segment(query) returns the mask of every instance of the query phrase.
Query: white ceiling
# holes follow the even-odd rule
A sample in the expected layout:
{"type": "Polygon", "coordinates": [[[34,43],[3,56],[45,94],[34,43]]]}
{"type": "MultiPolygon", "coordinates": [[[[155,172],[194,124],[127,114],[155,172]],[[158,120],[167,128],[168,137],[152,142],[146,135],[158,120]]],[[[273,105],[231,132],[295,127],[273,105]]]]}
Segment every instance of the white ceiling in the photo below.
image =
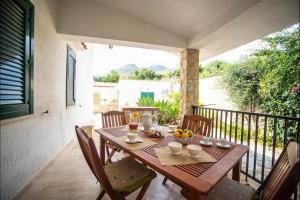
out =
{"type": "Polygon", "coordinates": [[[200,49],[200,58],[202,61],[265,36],[299,22],[299,0],[59,0],[58,25],[58,32],[67,38],[90,42],[105,43],[137,47],[169,50],[178,52],[185,48],[193,48],[200,49]]]}
{"type": "Polygon", "coordinates": [[[97,0],[104,5],[110,8],[131,16],[152,24],[168,31],[174,33],[187,39],[189,39],[194,37],[201,32],[207,33],[216,29],[216,25],[223,24],[227,22],[252,6],[260,0],[97,0]]]}

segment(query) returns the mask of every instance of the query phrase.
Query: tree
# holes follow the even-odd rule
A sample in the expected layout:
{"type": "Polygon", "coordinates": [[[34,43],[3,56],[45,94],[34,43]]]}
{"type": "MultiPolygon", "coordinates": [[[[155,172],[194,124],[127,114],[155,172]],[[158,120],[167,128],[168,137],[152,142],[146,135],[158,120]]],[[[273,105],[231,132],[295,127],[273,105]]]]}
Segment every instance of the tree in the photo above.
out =
{"type": "Polygon", "coordinates": [[[259,87],[260,81],[262,75],[262,71],[261,64],[259,59],[250,59],[244,62],[227,66],[226,72],[223,77],[223,81],[227,90],[228,91],[233,102],[237,105],[239,109],[245,111],[256,112],[258,109],[260,101],[259,91],[259,87]]]}
{"type": "Polygon", "coordinates": [[[262,100],[260,106],[264,112],[271,113],[278,115],[285,115],[299,117],[300,113],[300,93],[299,89],[300,73],[300,48],[299,25],[280,32],[271,37],[268,37],[263,40],[268,46],[255,52],[252,56],[264,61],[265,75],[261,78],[259,94],[262,100]],[[294,86],[294,92],[291,91],[294,86]]]}
{"type": "Polygon", "coordinates": [[[259,49],[251,55],[249,59],[243,62],[227,67],[223,80],[233,100],[238,106],[240,109],[254,111],[258,108],[264,112],[279,115],[286,115],[295,117],[299,117],[300,113],[300,93],[299,89],[300,75],[300,49],[299,26],[298,25],[267,37],[263,39],[266,45],[266,47],[259,49]]]}
{"type": "Polygon", "coordinates": [[[120,77],[120,76],[116,70],[112,70],[110,73],[105,76],[95,76],[94,79],[95,81],[100,82],[108,82],[117,83],[119,81],[120,77]]]}
{"type": "Polygon", "coordinates": [[[203,78],[211,77],[221,75],[223,74],[225,69],[227,68],[229,64],[227,62],[223,61],[216,60],[203,67],[201,66],[199,66],[200,77],[203,78]]]}
{"type": "MultiPolygon", "coordinates": [[[[300,47],[299,24],[268,37],[261,40],[267,45],[263,48],[259,49],[250,56],[248,60],[231,66],[226,69],[223,81],[231,96],[233,101],[237,104],[240,109],[253,112],[257,109],[265,113],[295,117],[300,117],[300,47]]],[[[278,120],[276,128],[276,131],[278,142],[283,142],[284,130],[285,124],[284,120],[278,120]]],[[[288,136],[295,137],[297,133],[296,123],[288,123],[288,136]]],[[[268,127],[271,131],[274,127],[274,121],[268,121],[268,127]]]]}
{"type": "Polygon", "coordinates": [[[130,78],[138,80],[161,80],[163,76],[164,75],[159,74],[154,71],[150,69],[143,68],[139,70],[136,70],[130,78]]]}

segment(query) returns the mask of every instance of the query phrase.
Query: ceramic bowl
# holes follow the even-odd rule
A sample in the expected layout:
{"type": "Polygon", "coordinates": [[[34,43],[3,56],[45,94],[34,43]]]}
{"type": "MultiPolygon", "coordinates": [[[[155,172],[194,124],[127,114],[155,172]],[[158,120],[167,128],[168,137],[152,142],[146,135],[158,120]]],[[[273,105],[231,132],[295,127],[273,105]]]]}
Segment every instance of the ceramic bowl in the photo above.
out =
{"type": "Polygon", "coordinates": [[[173,153],[175,154],[179,153],[182,149],[182,144],[177,142],[169,142],[168,145],[169,150],[173,153]]]}
{"type": "Polygon", "coordinates": [[[195,145],[191,144],[193,145],[187,145],[187,149],[190,155],[194,157],[197,156],[198,156],[202,149],[199,145],[195,145]]]}

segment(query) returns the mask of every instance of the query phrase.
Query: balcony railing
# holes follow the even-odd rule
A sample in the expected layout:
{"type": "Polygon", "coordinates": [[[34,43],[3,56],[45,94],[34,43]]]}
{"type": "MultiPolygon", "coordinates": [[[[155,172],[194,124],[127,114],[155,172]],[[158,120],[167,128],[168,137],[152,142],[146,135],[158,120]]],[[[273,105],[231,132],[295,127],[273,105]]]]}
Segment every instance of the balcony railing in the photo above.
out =
{"type": "MultiPolygon", "coordinates": [[[[300,142],[300,118],[291,117],[249,112],[211,108],[204,106],[193,106],[193,114],[199,115],[210,118],[212,120],[210,136],[219,139],[223,138],[235,143],[243,144],[249,146],[249,150],[242,160],[242,167],[241,172],[246,175],[246,179],[250,178],[262,184],[262,182],[270,171],[279,155],[282,148],[289,138],[293,138],[300,142]]],[[[297,196],[295,193],[295,200],[297,196]]]]}

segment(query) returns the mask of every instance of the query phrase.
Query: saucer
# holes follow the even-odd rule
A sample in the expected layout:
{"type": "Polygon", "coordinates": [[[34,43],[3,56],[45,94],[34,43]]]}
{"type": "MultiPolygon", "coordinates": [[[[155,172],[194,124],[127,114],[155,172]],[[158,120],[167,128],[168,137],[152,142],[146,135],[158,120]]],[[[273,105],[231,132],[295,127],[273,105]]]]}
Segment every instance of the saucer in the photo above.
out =
{"type": "Polygon", "coordinates": [[[205,146],[211,146],[213,144],[212,141],[211,141],[207,143],[202,140],[201,139],[200,144],[201,144],[205,146]]]}
{"type": "Polygon", "coordinates": [[[194,158],[198,158],[200,155],[200,153],[196,155],[190,155],[190,157],[194,158]]]}
{"type": "Polygon", "coordinates": [[[176,153],[172,152],[170,153],[173,155],[179,155],[180,153],[180,151],[176,153]]]}
{"type": "Polygon", "coordinates": [[[137,143],[141,143],[144,141],[141,139],[136,139],[132,140],[126,139],[126,143],[133,144],[137,143]]]}
{"type": "Polygon", "coordinates": [[[216,144],[217,146],[222,148],[226,148],[226,149],[231,147],[231,145],[229,143],[225,145],[220,144],[222,143],[217,142],[216,144]]]}

